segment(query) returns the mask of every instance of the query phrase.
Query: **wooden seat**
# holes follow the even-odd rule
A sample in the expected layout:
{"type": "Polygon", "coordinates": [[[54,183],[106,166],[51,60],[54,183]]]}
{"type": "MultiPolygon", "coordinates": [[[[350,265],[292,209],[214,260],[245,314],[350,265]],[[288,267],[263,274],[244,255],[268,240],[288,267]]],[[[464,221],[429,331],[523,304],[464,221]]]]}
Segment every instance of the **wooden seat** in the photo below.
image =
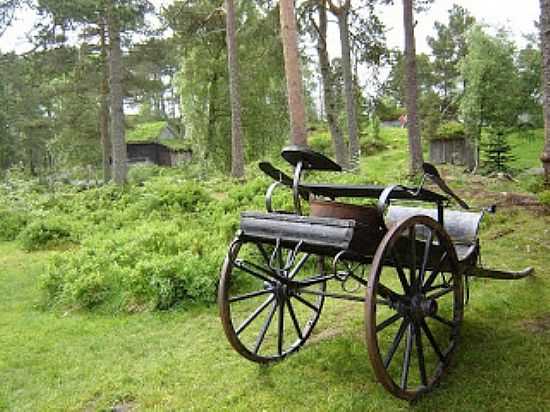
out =
{"type": "Polygon", "coordinates": [[[302,162],[302,166],[304,170],[336,171],[342,171],[341,167],[336,163],[327,157],[304,146],[293,145],[284,148],[281,153],[281,156],[292,165],[296,167],[299,162],[302,162]]]}
{"type": "MultiPolygon", "coordinates": [[[[453,242],[457,255],[459,261],[464,261],[471,258],[477,249],[476,247],[480,223],[484,213],[455,211],[451,210],[444,210],[444,228],[451,238],[453,242]]],[[[437,209],[429,209],[410,207],[392,205],[388,209],[385,219],[386,226],[389,228],[396,224],[404,219],[417,215],[429,216],[437,221],[437,209]]],[[[418,233],[417,236],[422,238],[422,233],[418,233]]]]}

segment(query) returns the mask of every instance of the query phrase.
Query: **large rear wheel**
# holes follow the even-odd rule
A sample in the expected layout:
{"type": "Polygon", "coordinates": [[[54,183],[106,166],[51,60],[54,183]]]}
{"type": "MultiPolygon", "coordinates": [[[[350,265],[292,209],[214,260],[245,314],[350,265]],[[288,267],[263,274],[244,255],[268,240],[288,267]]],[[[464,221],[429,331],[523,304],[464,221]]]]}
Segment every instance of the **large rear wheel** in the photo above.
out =
{"type": "Polygon", "coordinates": [[[369,355],[376,377],[386,389],[399,398],[412,400],[433,388],[449,368],[451,358],[457,347],[463,314],[463,280],[459,273],[455,250],[451,240],[439,223],[427,216],[414,216],[395,225],[383,238],[374,257],[366,294],[366,335],[369,355]]]}

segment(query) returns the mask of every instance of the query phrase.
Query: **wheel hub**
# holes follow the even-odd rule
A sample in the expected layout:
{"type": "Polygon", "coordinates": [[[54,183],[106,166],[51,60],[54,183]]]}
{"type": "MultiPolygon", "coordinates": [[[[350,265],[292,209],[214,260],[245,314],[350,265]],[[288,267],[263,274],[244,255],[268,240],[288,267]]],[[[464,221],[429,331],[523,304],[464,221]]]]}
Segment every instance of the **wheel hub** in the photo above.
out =
{"type": "Polygon", "coordinates": [[[281,302],[285,302],[288,298],[290,291],[287,285],[286,285],[282,283],[278,282],[277,283],[274,287],[274,292],[275,298],[279,303],[281,302]]]}
{"type": "Polygon", "coordinates": [[[437,301],[434,299],[428,299],[422,294],[416,294],[411,298],[409,302],[406,302],[403,308],[403,312],[408,315],[412,318],[416,320],[421,320],[426,317],[435,315],[437,313],[438,309],[437,301]]]}

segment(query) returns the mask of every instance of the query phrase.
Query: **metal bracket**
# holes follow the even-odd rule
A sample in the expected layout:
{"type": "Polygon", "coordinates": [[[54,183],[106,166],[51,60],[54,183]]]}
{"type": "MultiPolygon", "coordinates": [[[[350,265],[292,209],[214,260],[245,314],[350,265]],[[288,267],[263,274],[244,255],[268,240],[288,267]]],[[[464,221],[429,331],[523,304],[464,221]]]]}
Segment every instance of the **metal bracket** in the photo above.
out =
{"type": "Polygon", "coordinates": [[[300,198],[300,192],[299,187],[302,174],[303,166],[302,161],[299,161],[296,165],[294,173],[293,184],[293,194],[294,206],[296,214],[302,215],[302,212],[300,198]]]}
{"type": "Polygon", "coordinates": [[[265,204],[267,212],[269,213],[273,212],[272,203],[272,197],[275,190],[278,186],[282,185],[282,183],[278,181],[271,183],[266,192],[265,199],[265,204]]]}

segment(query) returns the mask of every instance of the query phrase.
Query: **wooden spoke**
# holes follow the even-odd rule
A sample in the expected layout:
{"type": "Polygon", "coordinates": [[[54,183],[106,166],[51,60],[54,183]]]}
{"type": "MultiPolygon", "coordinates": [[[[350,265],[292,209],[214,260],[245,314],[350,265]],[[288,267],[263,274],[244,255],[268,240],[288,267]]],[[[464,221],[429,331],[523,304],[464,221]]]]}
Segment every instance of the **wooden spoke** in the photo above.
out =
{"type": "Polygon", "coordinates": [[[269,289],[263,289],[241,295],[235,296],[228,299],[231,303],[263,295],[265,294],[272,293],[273,289],[271,288],[267,288],[269,289]]]}
{"type": "Polygon", "coordinates": [[[410,257],[410,280],[411,288],[415,284],[416,280],[416,232],[415,227],[413,224],[409,229],[409,235],[410,247],[409,251],[410,257]]]}
{"type": "Polygon", "coordinates": [[[429,316],[435,320],[439,321],[439,322],[452,328],[453,328],[456,326],[454,322],[452,321],[447,320],[436,314],[429,316]]]}
{"type": "Polygon", "coordinates": [[[296,265],[289,273],[289,279],[293,279],[299,272],[302,268],[310,256],[310,254],[307,254],[303,255],[296,265]]]}
{"type": "Polygon", "coordinates": [[[407,336],[406,347],[402,366],[401,373],[401,377],[400,386],[402,390],[406,390],[407,388],[408,377],[409,373],[411,356],[413,344],[414,336],[414,329],[412,323],[409,323],[407,331],[407,336]]]}
{"type": "Polygon", "coordinates": [[[278,262],[279,268],[278,266],[279,271],[282,271],[284,267],[284,262],[283,249],[280,245],[276,250],[277,254],[278,262]]]}
{"type": "Polygon", "coordinates": [[[393,249],[391,252],[391,256],[400,281],[405,294],[408,294],[410,290],[410,286],[408,282],[407,278],[402,266],[397,257],[397,255],[393,249]]]}
{"type": "Polygon", "coordinates": [[[249,326],[252,321],[257,318],[258,315],[274,300],[274,296],[271,296],[263,302],[255,311],[250,314],[248,318],[244,321],[242,323],[235,331],[235,332],[237,336],[248,326],[249,326]]]}
{"type": "Polygon", "coordinates": [[[426,369],[422,341],[421,329],[416,323],[414,326],[415,330],[416,346],[420,376],[422,385],[427,386],[428,384],[426,369]]]}
{"type": "Polygon", "coordinates": [[[320,308],[311,303],[300,296],[298,295],[293,295],[293,297],[303,304],[307,306],[316,312],[318,312],[320,308]]]}
{"type": "Polygon", "coordinates": [[[287,301],[288,309],[289,313],[294,326],[298,336],[301,340],[303,337],[301,329],[297,318],[294,309],[290,300],[287,301]]]}
{"type": "Polygon", "coordinates": [[[265,338],[266,333],[269,328],[270,325],[274,316],[277,306],[275,302],[274,301],[271,309],[266,320],[262,326],[254,345],[253,352],[254,354],[258,354],[259,349],[265,338]]]}
{"type": "MultiPolygon", "coordinates": [[[[259,273],[254,271],[246,266],[245,265],[245,261],[239,260],[235,260],[234,265],[239,269],[263,281],[272,284],[273,280],[268,278],[265,276],[259,273]]],[[[250,265],[254,267],[255,268],[259,268],[255,265],[250,265]]]]}
{"type": "Polygon", "coordinates": [[[425,289],[430,287],[440,272],[444,262],[446,261],[449,256],[447,252],[444,252],[441,258],[434,269],[432,271],[429,277],[425,282],[423,288],[425,289]]]}
{"type": "Polygon", "coordinates": [[[432,244],[433,238],[433,231],[429,229],[429,234],[427,239],[426,242],[424,252],[421,269],[420,268],[418,284],[419,284],[419,291],[422,287],[424,282],[424,278],[427,266],[428,260],[430,256],[431,255],[429,255],[432,244]]]}
{"type": "Polygon", "coordinates": [[[279,302],[278,306],[279,310],[278,317],[278,329],[277,350],[279,356],[282,355],[284,339],[284,310],[285,306],[284,301],[283,302],[279,302]]]}
{"type": "Polygon", "coordinates": [[[434,337],[425,320],[422,320],[420,324],[420,325],[432,347],[434,351],[437,355],[440,360],[440,361],[444,362],[445,361],[445,357],[441,351],[434,337]]]}
{"type": "Polygon", "coordinates": [[[430,286],[430,287],[425,289],[424,292],[425,293],[431,292],[436,290],[445,289],[450,287],[450,284],[442,284],[444,283],[436,285],[430,286]]]}
{"type": "Polygon", "coordinates": [[[397,301],[402,299],[402,296],[395,292],[393,290],[381,283],[380,283],[376,286],[378,286],[377,290],[377,294],[383,297],[384,298],[397,301]]]}
{"type": "Polygon", "coordinates": [[[255,244],[259,250],[264,260],[265,264],[269,267],[270,263],[270,259],[269,255],[265,249],[262,243],[256,243],[255,244]]]}
{"type": "Polygon", "coordinates": [[[398,347],[409,324],[409,322],[407,319],[403,319],[398,331],[394,338],[392,343],[384,360],[384,367],[387,369],[389,366],[398,347]]]}
{"type": "Polygon", "coordinates": [[[392,316],[388,318],[381,323],[377,325],[376,329],[377,333],[383,330],[397,321],[402,318],[403,314],[397,313],[392,316]]]}
{"type": "Polygon", "coordinates": [[[446,287],[448,288],[444,288],[439,291],[425,297],[428,299],[434,299],[436,300],[454,291],[452,287],[446,287]]]}

